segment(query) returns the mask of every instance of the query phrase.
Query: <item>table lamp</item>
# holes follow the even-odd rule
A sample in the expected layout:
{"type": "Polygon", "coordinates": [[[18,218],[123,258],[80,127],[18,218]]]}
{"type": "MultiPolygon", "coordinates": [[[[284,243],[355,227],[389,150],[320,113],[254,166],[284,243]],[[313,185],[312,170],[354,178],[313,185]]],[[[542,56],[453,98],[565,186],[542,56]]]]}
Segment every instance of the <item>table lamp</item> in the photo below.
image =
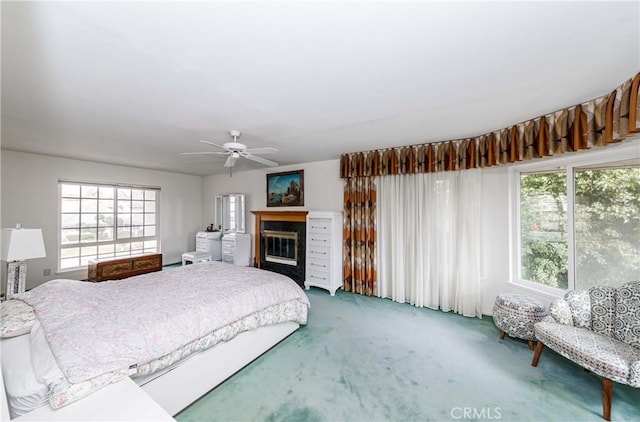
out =
{"type": "Polygon", "coordinates": [[[42,231],[41,229],[28,229],[22,228],[19,223],[15,229],[2,229],[2,254],[1,259],[7,262],[7,284],[6,297],[7,299],[14,295],[25,291],[27,266],[25,260],[29,259],[46,257],[42,231]]]}

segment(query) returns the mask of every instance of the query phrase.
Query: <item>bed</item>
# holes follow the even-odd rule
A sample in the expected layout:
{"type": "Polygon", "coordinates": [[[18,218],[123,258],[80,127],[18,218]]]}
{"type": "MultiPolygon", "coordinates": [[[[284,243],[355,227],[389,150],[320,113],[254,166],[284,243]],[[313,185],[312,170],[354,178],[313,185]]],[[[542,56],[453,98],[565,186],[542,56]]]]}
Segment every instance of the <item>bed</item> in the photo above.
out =
{"type": "Polygon", "coordinates": [[[56,409],[77,401],[111,384],[130,377],[169,414],[174,415],[306,323],[309,301],[300,287],[288,277],[259,269],[216,262],[205,262],[116,281],[93,283],[70,280],[52,280],[28,292],[17,295],[3,305],[2,335],[2,343],[2,370],[11,416],[15,417],[46,404],[56,409]]]}

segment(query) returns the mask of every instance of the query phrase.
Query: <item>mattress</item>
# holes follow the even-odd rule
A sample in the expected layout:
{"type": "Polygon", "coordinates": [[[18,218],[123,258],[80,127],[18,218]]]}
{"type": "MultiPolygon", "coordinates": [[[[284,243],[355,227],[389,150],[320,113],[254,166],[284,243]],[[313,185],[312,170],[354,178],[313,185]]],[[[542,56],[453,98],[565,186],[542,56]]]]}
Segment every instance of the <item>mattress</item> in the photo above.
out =
{"type": "Polygon", "coordinates": [[[308,306],[308,299],[294,281],[282,275],[258,269],[214,262],[213,261],[104,283],[89,283],[72,280],[51,280],[25,293],[15,295],[14,299],[23,301],[32,306],[43,328],[57,362],[70,382],[76,384],[87,381],[104,374],[115,373],[127,376],[135,366],[168,354],[190,342],[262,309],[291,300],[296,300],[308,306]]]}
{"type": "Polygon", "coordinates": [[[3,339],[1,343],[1,364],[9,410],[9,413],[12,419],[48,403],[48,394],[49,390],[46,384],[38,381],[34,373],[31,361],[30,344],[30,335],[22,335],[20,336],[3,339]]]}

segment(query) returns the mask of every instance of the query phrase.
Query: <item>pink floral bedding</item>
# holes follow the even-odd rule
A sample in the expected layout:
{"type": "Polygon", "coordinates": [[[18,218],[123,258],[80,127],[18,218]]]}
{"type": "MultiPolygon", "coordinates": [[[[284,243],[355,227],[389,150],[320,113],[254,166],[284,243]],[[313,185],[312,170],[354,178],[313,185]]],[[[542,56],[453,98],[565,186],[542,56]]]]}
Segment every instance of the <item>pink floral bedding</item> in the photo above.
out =
{"type": "Polygon", "coordinates": [[[36,318],[32,308],[24,302],[17,300],[9,300],[0,302],[0,338],[7,338],[27,334],[30,332],[36,318]]]}
{"type": "MultiPolygon", "coordinates": [[[[242,267],[216,262],[207,262],[115,281],[91,283],[70,280],[53,280],[15,297],[31,305],[34,309],[57,362],[65,378],[62,382],[67,390],[72,391],[82,385],[106,384],[102,380],[117,380],[129,373],[130,368],[140,368],[163,357],[176,355],[175,351],[179,349],[182,356],[202,349],[201,345],[213,346],[216,341],[202,341],[218,330],[235,322],[260,320],[264,324],[281,322],[284,316],[301,324],[305,324],[309,302],[301,288],[286,276],[249,267],[242,267]],[[286,304],[278,315],[267,318],[254,316],[267,309],[280,309],[281,304],[286,304]]],[[[257,326],[253,323],[235,324],[234,334],[257,326]]],[[[68,398],[56,401],[55,408],[72,401],[68,398]]]]}

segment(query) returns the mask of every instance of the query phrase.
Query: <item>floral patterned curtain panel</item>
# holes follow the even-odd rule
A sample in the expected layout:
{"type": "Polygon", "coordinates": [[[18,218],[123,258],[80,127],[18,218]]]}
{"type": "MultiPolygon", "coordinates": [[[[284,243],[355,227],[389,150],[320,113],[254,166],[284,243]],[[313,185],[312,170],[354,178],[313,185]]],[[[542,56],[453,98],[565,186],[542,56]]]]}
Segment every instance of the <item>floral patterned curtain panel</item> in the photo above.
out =
{"type": "Polygon", "coordinates": [[[638,94],[640,83],[640,73],[608,94],[596,99],[499,130],[473,138],[347,154],[341,156],[341,178],[421,173],[473,169],[541,158],[571,152],[601,147],[624,140],[628,136],[640,132],[640,100],[638,94]]]}
{"type": "Polygon", "coordinates": [[[344,193],[343,236],[343,286],[345,290],[366,295],[377,295],[376,254],[376,189],[374,177],[354,177],[345,180],[344,193]]]}

